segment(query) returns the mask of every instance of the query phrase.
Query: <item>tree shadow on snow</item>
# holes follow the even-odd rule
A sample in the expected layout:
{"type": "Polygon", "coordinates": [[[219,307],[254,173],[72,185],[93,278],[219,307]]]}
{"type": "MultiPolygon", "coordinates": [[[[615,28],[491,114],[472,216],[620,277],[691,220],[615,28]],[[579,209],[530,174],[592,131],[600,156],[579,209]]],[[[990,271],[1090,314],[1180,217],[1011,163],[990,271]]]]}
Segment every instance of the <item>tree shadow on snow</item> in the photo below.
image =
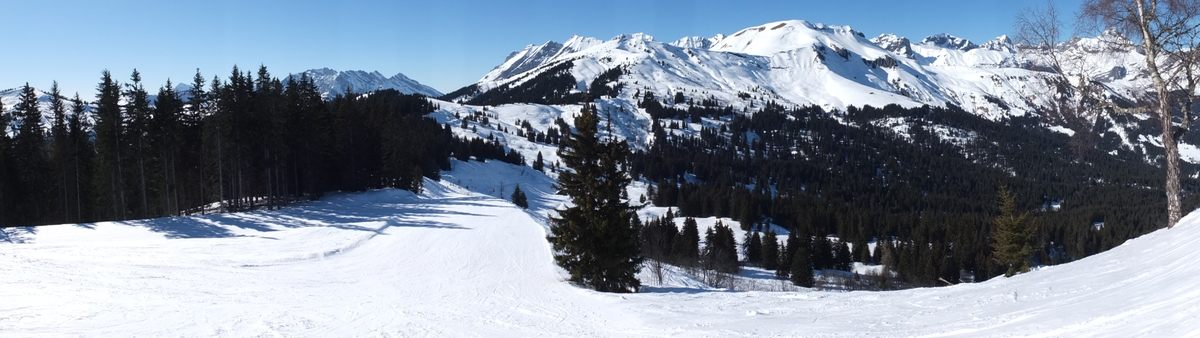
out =
{"type": "MultiPolygon", "coordinates": [[[[147,228],[152,231],[163,234],[168,238],[218,238],[237,237],[242,230],[266,233],[281,230],[309,227],[330,227],[354,231],[367,231],[382,234],[384,229],[391,227],[415,227],[464,230],[470,229],[459,225],[435,220],[442,217],[459,216],[487,217],[487,215],[445,209],[438,207],[443,205],[495,207],[495,204],[484,203],[485,198],[479,197],[446,198],[425,200],[410,194],[387,190],[329,196],[327,200],[301,203],[281,209],[183,217],[171,217],[146,220],[126,221],[115,223],[147,228]],[[377,228],[361,225],[365,222],[385,222],[383,227],[377,228]]],[[[12,233],[5,231],[5,238],[12,237],[12,233]]]]}
{"type": "Polygon", "coordinates": [[[25,243],[29,241],[37,232],[36,227],[12,227],[8,228],[0,228],[0,241],[16,244],[25,243]]]}
{"type": "Polygon", "coordinates": [[[713,289],[707,289],[684,287],[664,287],[642,286],[637,293],[677,293],[690,294],[713,293],[727,293],[734,292],[736,291],[713,289]]]}

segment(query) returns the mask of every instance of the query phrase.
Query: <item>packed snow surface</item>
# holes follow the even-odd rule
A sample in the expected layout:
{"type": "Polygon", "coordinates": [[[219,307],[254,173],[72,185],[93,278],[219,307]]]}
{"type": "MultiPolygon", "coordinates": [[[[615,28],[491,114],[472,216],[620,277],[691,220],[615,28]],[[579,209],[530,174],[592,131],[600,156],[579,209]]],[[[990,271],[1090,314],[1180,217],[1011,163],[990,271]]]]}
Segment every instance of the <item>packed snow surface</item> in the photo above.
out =
{"type": "Polygon", "coordinates": [[[495,162],[454,162],[455,170],[445,174],[442,182],[427,181],[423,194],[394,190],[341,194],[279,210],[137,221],[5,229],[0,251],[0,336],[40,337],[81,336],[290,336],[319,337],[470,336],[493,337],[518,336],[822,336],[857,337],[960,336],[1058,336],[1170,337],[1200,335],[1200,288],[1195,287],[1200,275],[1200,214],[1189,215],[1174,229],[1157,231],[1095,256],[1065,265],[1042,268],[1024,275],[950,287],[886,292],[747,292],[710,289],[671,269],[663,285],[646,285],[639,294],[602,294],[567,284],[565,272],[554,265],[544,222],[546,212],[565,201],[549,194],[551,179],[533,170],[495,162]],[[529,193],[534,209],[526,211],[498,198],[517,183],[529,193]]]}

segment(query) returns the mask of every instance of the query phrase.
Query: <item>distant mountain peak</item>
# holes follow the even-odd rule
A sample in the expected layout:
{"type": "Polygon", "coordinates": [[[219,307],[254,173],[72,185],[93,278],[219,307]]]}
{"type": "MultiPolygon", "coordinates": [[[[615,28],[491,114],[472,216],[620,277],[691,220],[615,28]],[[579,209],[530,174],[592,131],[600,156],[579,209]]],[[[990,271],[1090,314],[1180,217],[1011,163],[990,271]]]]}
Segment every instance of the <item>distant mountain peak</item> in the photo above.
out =
{"type": "Polygon", "coordinates": [[[359,70],[339,71],[328,68],[320,68],[306,71],[302,73],[289,75],[289,78],[299,78],[300,74],[305,74],[312,80],[324,97],[329,97],[344,94],[347,88],[356,93],[362,93],[385,89],[393,89],[406,94],[420,94],[432,97],[437,97],[443,94],[431,87],[419,83],[401,73],[388,77],[377,71],[368,72],[359,70]]]}
{"type": "Polygon", "coordinates": [[[707,38],[700,36],[693,36],[685,37],[670,43],[670,45],[683,48],[704,49],[709,49],[726,37],[722,34],[717,34],[715,37],[707,38]]]}
{"type": "Polygon", "coordinates": [[[1014,45],[1010,38],[1006,35],[1003,35],[997,38],[980,45],[980,48],[989,50],[1013,53],[1017,52],[1014,45]]]}
{"type": "Polygon", "coordinates": [[[980,47],[969,40],[950,35],[945,33],[941,33],[926,37],[921,42],[921,44],[927,44],[945,48],[967,51],[980,47]]]}
{"type": "Polygon", "coordinates": [[[836,45],[849,45],[865,39],[862,33],[855,31],[849,26],[828,25],[801,20],[791,20],[768,23],[764,25],[744,29],[722,39],[710,49],[717,51],[741,53],[755,55],[769,55],[777,53],[810,48],[835,42],[836,45]]]}
{"type": "Polygon", "coordinates": [[[894,34],[881,34],[881,35],[870,40],[873,43],[881,47],[898,55],[902,55],[912,59],[915,54],[912,48],[910,40],[904,37],[900,37],[894,34]]]}

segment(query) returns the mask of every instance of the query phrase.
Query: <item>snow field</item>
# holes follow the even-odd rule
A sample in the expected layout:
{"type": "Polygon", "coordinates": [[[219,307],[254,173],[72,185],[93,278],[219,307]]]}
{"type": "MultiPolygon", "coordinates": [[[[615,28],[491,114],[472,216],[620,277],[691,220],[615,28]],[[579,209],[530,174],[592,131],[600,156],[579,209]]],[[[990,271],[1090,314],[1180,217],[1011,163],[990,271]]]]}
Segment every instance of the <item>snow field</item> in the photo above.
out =
{"type": "Polygon", "coordinates": [[[311,336],[473,336],[496,337],[529,336],[798,336],[821,337],[1004,336],[1072,337],[1079,336],[1148,337],[1200,336],[1200,289],[1195,288],[1200,250],[1200,214],[1189,215],[1174,229],[1157,231],[1100,254],[1069,264],[1042,268],[1024,275],[950,287],[884,292],[824,292],[809,290],[782,292],[713,290],[675,268],[667,267],[663,284],[647,285],[640,294],[600,294],[565,283],[566,274],[553,263],[542,216],[565,199],[549,195],[551,179],[539,174],[521,175],[523,168],[496,162],[456,162],[441,182],[428,181],[422,195],[392,189],[340,195],[279,210],[138,221],[5,229],[0,256],[0,336],[40,337],[77,336],[311,336]],[[535,209],[522,210],[489,194],[499,179],[521,183],[535,209]]]}

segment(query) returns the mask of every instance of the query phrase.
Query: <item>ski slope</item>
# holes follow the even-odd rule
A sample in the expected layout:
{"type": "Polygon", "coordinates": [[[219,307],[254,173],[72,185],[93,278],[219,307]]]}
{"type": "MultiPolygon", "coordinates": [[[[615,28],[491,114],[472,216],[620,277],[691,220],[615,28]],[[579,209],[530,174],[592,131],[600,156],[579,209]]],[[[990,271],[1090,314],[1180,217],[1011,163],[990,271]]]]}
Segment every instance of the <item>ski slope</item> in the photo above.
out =
{"type": "Polygon", "coordinates": [[[0,247],[0,336],[39,337],[83,336],[364,337],[455,336],[484,337],[557,336],[582,337],[669,336],[757,336],[876,337],[943,336],[1050,336],[1177,337],[1199,335],[1200,269],[1200,213],[1187,216],[1176,229],[1156,231],[1104,253],[1066,265],[1043,268],[1024,275],[950,287],[889,292],[740,292],[705,288],[687,276],[671,272],[663,285],[647,285],[640,294],[603,294],[577,288],[565,282],[565,272],[555,266],[545,236],[544,214],[565,200],[549,195],[551,180],[538,172],[497,162],[454,162],[455,170],[445,173],[442,182],[427,181],[424,194],[390,190],[336,195],[281,210],[122,222],[5,229],[0,247]],[[503,200],[514,184],[521,184],[534,208],[527,212],[503,200]]]}

